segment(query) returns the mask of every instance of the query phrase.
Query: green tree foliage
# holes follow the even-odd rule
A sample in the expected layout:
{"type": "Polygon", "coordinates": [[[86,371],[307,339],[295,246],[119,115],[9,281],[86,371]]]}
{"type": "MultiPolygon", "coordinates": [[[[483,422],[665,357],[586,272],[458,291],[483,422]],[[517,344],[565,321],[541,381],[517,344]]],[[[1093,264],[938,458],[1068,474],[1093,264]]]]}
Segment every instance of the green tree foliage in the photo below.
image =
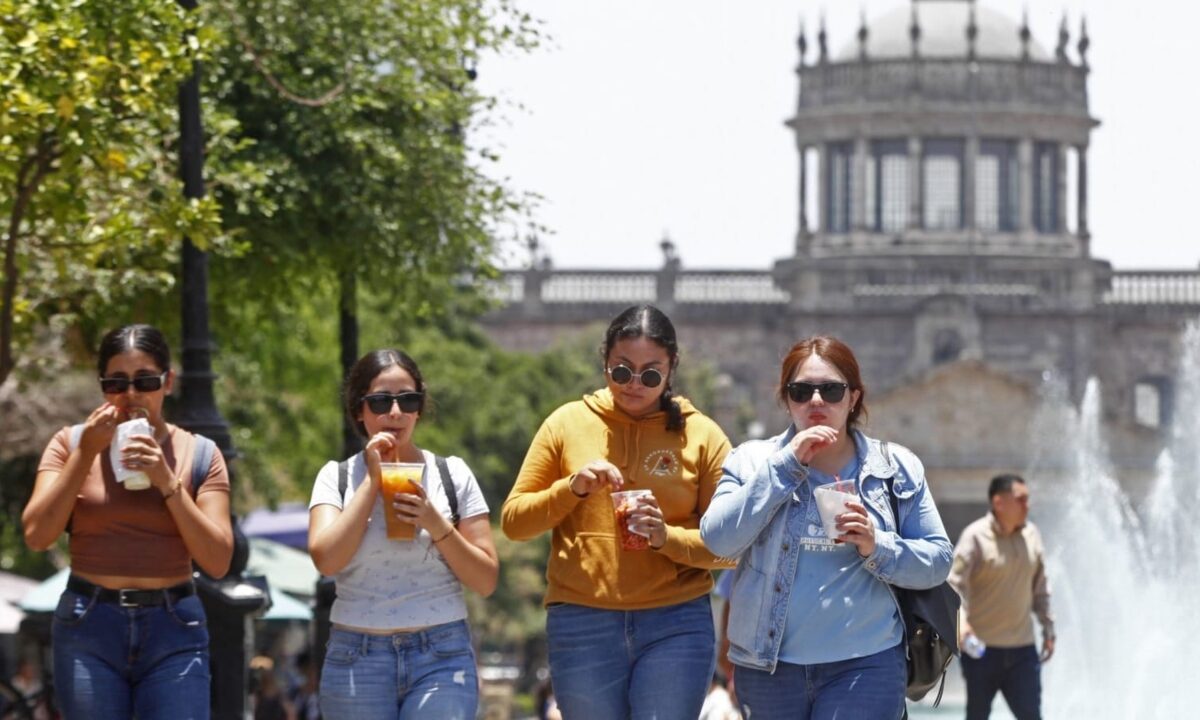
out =
{"type": "Polygon", "coordinates": [[[39,325],[64,312],[96,312],[99,307],[127,306],[172,286],[177,245],[185,232],[203,246],[220,239],[218,206],[212,201],[186,202],[182,197],[173,153],[177,140],[177,86],[209,47],[214,35],[203,29],[192,33],[191,19],[171,1],[131,0],[118,4],[65,0],[0,0],[0,214],[4,281],[0,298],[0,383],[10,375],[22,348],[39,325]]]}
{"type": "Polygon", "coordinates": [[[239,156],[264,173],[263,193],[256,197],[226,193],[221,195],[227,225],[248,240],[238,264],[213,266],[222,288],[248,300],[273,303],[292,298],[298,277],[316,274],[354,281],[376,295],[385,293],[412,318],[444,314],[452,298],[464,299],[449,279],[489,276],[494,249],[490,224],[520,204],[516,197],[481,171],[495,156],[467,142],[468,131],[493,104],[470,81],[480,52],[501,52],[537,41],[533,23],[506,1],[482,4],[469,0],[387,3],[352,0],[313,3],[300,0],[223,0],[207,4],[210,21],[232,39],[211,65],[207,88],[238,121],[243,136],[253,140],[239,156]]]}

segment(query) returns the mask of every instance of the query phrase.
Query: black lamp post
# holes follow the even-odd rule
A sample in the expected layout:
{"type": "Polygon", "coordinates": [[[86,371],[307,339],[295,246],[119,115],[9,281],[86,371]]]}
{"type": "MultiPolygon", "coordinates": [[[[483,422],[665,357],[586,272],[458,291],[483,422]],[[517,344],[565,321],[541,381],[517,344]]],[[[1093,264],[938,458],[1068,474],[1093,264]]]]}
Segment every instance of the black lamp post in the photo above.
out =
{"type": "MultiPolygon", "coordinates": [[[[268,601],[265,588],[247,584],[240,579],[248,558],[248,544],[234,518],[235,550],[229,573],[224,579],[213,579],[197,572],[198,585],[208,618],[212,698],[211,717],[218,720],[242,720],[245,716],[248,661],[253,651],[253,617],[268,601]]],[[[182,353],[179,400],[174,406],[173,421],[187,430],[205,435],[217,443],[227,461],[237,457],[227,424],[216,407],[213,387],[215,375],[212,371],[207,293],[208,285],[208,257],[185,236],[182,251],[182,353]]],[[[199,199],[205,196],[203,176],[204,145],[199,86],[200,68],[196,63],[192,74],[179,88],[180,146],[181,175],[186,199],[199,199]]],[[[189,12],[196,8],[197,0],[177,0],[189,12]]],[[[231,484],[235,475],[231,465],[229,472],[231,484]]]]}

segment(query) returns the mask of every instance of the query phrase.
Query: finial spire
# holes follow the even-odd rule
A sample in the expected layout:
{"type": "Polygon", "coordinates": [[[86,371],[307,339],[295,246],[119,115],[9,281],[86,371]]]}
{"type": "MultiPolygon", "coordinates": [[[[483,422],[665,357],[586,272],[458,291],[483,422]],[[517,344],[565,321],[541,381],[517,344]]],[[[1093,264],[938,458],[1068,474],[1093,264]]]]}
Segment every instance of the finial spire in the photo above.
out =
{"type": "Polygon", "coordinates": [[[818,36],[819,61],[823,63],[827,62],[828,56],[827,36],[825,15],[823,11],[820,17],[820,23],[818,36]]]}
{"type": "Polygon", "coordinates": [[[973,61],[976,57],[976,42],[979,30],[976,20],[975,2],[972,0],[969,3],[969,9],[968,24],[966,29],[966,33],[968,44],[968,58],[973,61]]]}
{"type": "Polygon", "coordinates": [[[1026,6],[1023,11],[1022,22],[1019,32],[1022,50],[1021,53],[1022,60],[1030,60],[1030,47],[1031,33],[1029,25],[1028,7],[1026,6]]]}
{"type": "Polygon", "coordinates": [[[1058,36],[1058,42],[1056,48],[1056,57],[1061,62],[1067,62],[1067,47],[1069,42],[1068,19],[1065,9],[1063,15],[1060,25],[1058,36]]]}
{"type": "Polygon", "coordinates": [[[861,60],[866,60],[868,56],[868,41],[869,33],[866,15],[865,8],[860,8],[860,26],[857,35],[859,43],[859,56],[861,60]]]}
{"type": "Polygon", "coordinates": [[[1090,45],[1090,41],[1087,30],[1086,16],[1081,16],[1081,22],[1080,37],[1078,41],[1077,48],[1080,58],[1081,67],[1088,68],[1087,52],[1090,45]]]}
{"type": "Polygon", "coordinates": [[[909,31],[911,43],[911,53],[913,57],[919,56],[919,42],[921,35],[921,30],[919,22],[917,7],[915,0],[911,5],[911,19],[909,31]]]}
{"type": "Polygon", "coordinates": [[[805,61],[807,49],[807,43],[804,18],[802,16],[801,20],[799,34],[797,40],[797,45],[799,52],[799,56],[800,64],[803,65],[805,61]]]}

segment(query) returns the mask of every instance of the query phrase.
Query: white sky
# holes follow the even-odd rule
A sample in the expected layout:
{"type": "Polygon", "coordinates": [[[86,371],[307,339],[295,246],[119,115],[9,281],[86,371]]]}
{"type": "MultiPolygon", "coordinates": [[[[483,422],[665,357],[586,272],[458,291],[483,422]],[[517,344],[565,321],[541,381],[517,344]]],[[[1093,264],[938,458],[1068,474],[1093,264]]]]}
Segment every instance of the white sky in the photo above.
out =
{"type": "MultiPolygon", "coordinates": [[[[504,122],[481,131],[485,143],[501,152],[498,174],[514,188],[543,196],[534,218],[552,231],[539,237],[557,267],[657,267],[662,263],[658,243],[665,231],[675,243],[685,268],[769,268],[775,260],[791,254],[797,226],[798,161],[791,133],[782,123],[793,113],[798,91],[796,38],[802,17],[808,30],[810,62],[816,52],[815,30],[824,11],[832,55],[855,38],[861,9],[871,21],[909,0],[604,0],[516,0],[521,8],[543,21],[552,41],[532,54],[489,59],[479,67],[482,89],[509,102],[504,122]]],[[[1018,19],[1027,5],[1034,39],[1052,53],[1063,12],[1067,11],[1073,58],[1081,14],[1086,14],[1091,42],[1091,112],[1103,123],[1091,135],[1089,200],[1094,254],[1121,269],[1200,267],[1200,235],[1194,210],[1200,177],[1200,84],[1195,39],[1200,23],[1200,4],[1160,0],[980,0],[980,4],[1018,19]]],[[[510,251],[505,266],[525,265],[528,255],[520,249],[510,251]]]]}

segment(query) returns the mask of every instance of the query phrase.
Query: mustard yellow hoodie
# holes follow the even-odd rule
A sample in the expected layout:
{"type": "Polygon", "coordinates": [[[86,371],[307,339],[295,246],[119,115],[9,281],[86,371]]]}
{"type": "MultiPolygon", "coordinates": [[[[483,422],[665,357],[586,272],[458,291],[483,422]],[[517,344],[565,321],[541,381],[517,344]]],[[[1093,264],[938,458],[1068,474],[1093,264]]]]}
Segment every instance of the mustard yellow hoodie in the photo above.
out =
{"type": "Polygon", "coordinates": [[[606,388],[556,409],[543,423],[531,445],[517,479],[501,511],[502,531],[513,540],[529,540],[548,530],[553,531],[545,604],[563,602],[605,609],[632,610],[660,607],[684,602],[706,594],[712,587],[710,568],[731,567],[732,562],[714,556],[701,542],[698,527],[722,473],[720,468],[731,445],[722,430],[684,398],[676,397],[687,423],[681,432],[667,431],[665,411],[635,420],[615,406],[611,392],[606,388]],[[606,489],[580,499],[570,491],[569,481],[580,468],[595,459],[605,459],[620,469],[628,489],[651,489],[661,508],[668,528],[666,544],[658,550],[621,550],[611,495],[606,489]]]}

